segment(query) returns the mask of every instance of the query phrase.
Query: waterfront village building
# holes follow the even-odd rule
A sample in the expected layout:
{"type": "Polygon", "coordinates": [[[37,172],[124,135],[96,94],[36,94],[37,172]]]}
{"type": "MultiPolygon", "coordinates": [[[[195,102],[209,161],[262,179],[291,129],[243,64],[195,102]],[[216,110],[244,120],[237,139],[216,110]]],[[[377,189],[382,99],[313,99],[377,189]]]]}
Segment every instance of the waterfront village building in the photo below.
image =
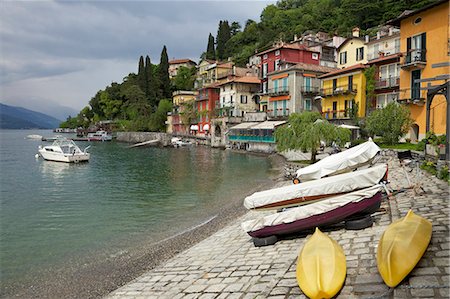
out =
{"type": "Polygon", "coordinates": [[[299,113],[303,111],[321,111],[320,105],[316,105],[316,103],[320,104],[320,101],[313,101],[319,95],[320,89],[320,81],[317,77],[337,69],[313,64],[299,63],[286,68],[284,67],[268,74],[268,91],[269,99],[267,105],[267,114],[269,119],[280,118],[284,118],[291,113],[299,113]]]}
{"type": "Polygon", "coordinates": [[[366,79],[363,72],[367,66],[363,64],[357,64],[352,66],[337,70],[326,74],[319,77],[322,81],[321,97],[322,111],[322,115],[327,119],[334,122],[342,124],[350,123],[351,118],[355,113],[359,117],[365,117],[366,109],[366,79]]]}
{"type": "Polygon", "coordinates": [[[375,109],[384,108],[387,104],[398,100],[399,96],[400,68],[400,33],[398,29],[392,26],[384,26],[379,29],[375,37],[371,38],[366,44],[368,53],[367,51],[368,66],[374,66],[375,70],[375,98],[366,100],[370,102],[368,114],[375,109]]]}
{"type": "Polygon", "coordinates": [[[219,89],[216,84],[212,84],[198,89],[198,94],[196,98],[196,111],[198,116],[196,120],[191,124],[190,129],[193,134],[200,137],[205,137],[209,135],[211,126],[211,120],[216,114],[216,107],[219,100],[219,89]]]}
{"type": "Polygon", "coordinates": [[[189,68],[196,67],[196,62],[193,61],[189,59],[174,59],[169,61],[169,69],[168,67],[169,74],[169,78],[172,79],[177,75],[177,72],[180,67],[185,67],[189,68]]]}
{"type": "Polygon", "coordinates": [[[249,112],[242,118],[243,122],[229,128],[227,135],[227,146],[234,149],[240,149],[253,152],[259,152],[270,153],[275,152],[276,144],[275,139],[273,135],[275,130],[277,127],[286,123],[286,121],[268,121],[264,112],[249,112]]]}
{"type": "Polygon", "coordinates": [[[338,51],[338,68],[344,68],[358,64],[363,64],[367,62],[367,47],[364,38],[360,38],[359,33],[360,29],[356,27],[352,31],[352,37],[348,38],[339,46],[338,51]]]}
{"type": "Polygon", "coordinates": [[[281,69],[282,66],[286,68],[293,65],[300,63],[312,64],[319,65],[320,53],[309,50],[305,45],[299,44],[290,44],[282,42],[279,42],[269,49],[265,51],[256,54],[261,60],[259,75],[261,80],[260,95],[260,106],[261,111],[267,111],[269,100],[269,78],[268,74],[281,69]]]}
{"type": "Polygon", "coordinates": [[[186,109],[188,109],[187,106],[190,105],[194,106],[194,103],[197,96],[197,91],[183,91],[179,90],[173,92],[173,107],[171,115],[169,115],[168,120],[168,125],[167,132],[172,133],[176,135],[184,135],[189,134],[189,123],[184,123],[181,116],[186,109]]]}
{"type": "MultiPolygon", "coordinates": [[[[448,65],[450,52],[449,35],[449,1],[437,1],[421,9],[413,11],[406,11],[397,18],[388,22],[388,24],[400,27],[400,49],[403,54],[400,64],[400,80],[399,101],[408,107],[414,122],[412,126],[408,137],[413,141],[421,140],[426,136],[427,85],[438,86],[448,81],[449,69],[448,65]],[[432,80],[440,75],[445,80],[432,80]]],[[[446,133],[447,122],[446,115],[448,108],[445,96],[441,94],[434,97],[430,107],[429,121],[430,125],[429,130],[438,135],[446,133]]]]}
{"type": "Polygon", "coordinates": [[[248,112],[256,112],[259,108],[259,97],[256,93],[259,91],[260,80],[255,76],[229,76],[229,77],[217,83],[216,86],[220,88],[220,99],[218,107],[219,111],[219,116],[231,116],[229,117],[238,116],[243,117],[248,112]]]}
{"type": "Polygon", "coordinates": [[[198,68],[197,77],[195,83],[195,89],[200,88],[204,86],[207,86],[218,81],[218,80],[227,76],[233,72],[233,68],[234,64],[231,62],[224,62],[214,61],[203,59],[199,64],[198,68]]]}

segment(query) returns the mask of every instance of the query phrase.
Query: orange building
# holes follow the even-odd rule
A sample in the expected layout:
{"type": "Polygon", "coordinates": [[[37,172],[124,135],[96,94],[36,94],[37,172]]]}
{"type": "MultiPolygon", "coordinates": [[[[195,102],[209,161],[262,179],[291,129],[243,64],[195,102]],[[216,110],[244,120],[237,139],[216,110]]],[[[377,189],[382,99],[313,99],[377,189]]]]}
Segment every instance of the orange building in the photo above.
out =
{"type": "MultiPolygon", "coordinates": [[[[435,2],[423,8],[413,11],[406,11],[397,18],[388,22],[388,24],[400,27],[400,50],[403,54],[400,63],[400,77],[399,100],[409,108],[414,123],[411,128],[409,136],[413,142],[425,138],[427,130],[427,95],[430,86],[448,86],[448,82],[450,52],[449,17],[449,4],[447,0],[435,2]],[[433,80],[439,77],[443,80],[433,80]]],[[[444,94],[438,94],[432,100],[428,99],[429,113],[429,130],[438,135],[446,134],[447,120],[447,102],[444,94]]]]}

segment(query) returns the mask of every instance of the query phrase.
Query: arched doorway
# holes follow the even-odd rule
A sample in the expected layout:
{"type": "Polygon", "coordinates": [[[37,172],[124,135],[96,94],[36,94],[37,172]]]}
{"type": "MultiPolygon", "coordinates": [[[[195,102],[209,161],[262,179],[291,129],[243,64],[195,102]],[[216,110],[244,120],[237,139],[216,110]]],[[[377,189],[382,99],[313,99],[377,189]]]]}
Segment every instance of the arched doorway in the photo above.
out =
{"type": "Polygon", "coordinates": [[[418,142],[419,136],[419,126],[416,124],[412,124],[410,130],[410,136],[411,142],[416,143],[418,142]]]}
{"type": "Polygon", "coordinates": [[[220,125],[216,125],[215,127],[215,131],[214,133],[215,137],[221,137],[221,129],[220,125]]]}

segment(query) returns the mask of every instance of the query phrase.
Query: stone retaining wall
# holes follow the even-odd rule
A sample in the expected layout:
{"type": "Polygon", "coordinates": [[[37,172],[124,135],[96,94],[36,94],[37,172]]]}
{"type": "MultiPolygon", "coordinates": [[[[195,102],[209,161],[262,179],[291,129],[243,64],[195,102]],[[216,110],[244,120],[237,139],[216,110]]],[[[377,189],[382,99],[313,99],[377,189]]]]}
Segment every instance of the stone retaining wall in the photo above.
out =
{"type": "Polygon", "coordinates": [[[118,132],[116,133],[117,139],[116,137],[117,141],[124,142],[133,143],[137,143],[154,140],[158,140],[161,146],[167,146],[171,145],[171,140],[172,136],[171,134],[156,132],[118,132]]]}

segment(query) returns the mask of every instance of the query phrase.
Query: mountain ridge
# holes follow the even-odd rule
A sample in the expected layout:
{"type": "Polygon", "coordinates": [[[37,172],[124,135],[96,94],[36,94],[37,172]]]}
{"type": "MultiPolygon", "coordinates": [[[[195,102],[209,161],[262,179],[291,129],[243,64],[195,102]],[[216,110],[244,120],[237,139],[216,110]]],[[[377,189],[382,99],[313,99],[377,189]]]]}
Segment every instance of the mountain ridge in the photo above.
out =
{"type": "Polygon", "coordinates": [[[46,114],[20,107],[7,105],[0,102],[0,129],[51,129],[59,127],[61,121],[53,117],[46,114]]]}

